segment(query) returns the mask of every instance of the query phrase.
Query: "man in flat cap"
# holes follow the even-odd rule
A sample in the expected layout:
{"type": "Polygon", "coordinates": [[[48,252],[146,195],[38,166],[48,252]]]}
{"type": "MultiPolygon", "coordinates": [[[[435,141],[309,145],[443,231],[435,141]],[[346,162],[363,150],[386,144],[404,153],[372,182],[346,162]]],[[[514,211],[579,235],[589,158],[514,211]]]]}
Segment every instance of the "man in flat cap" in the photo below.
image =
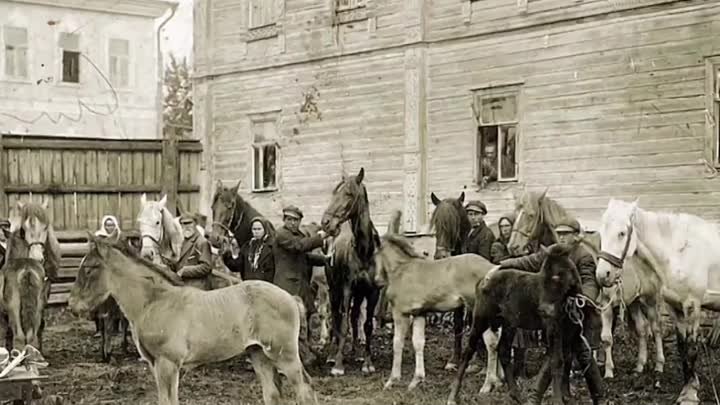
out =
{"type": "MultiPolygon", "coordinates": [[[[591,397],[594,404],[599,403],[604,396],[604,392],[600,370],[592,355],[592,350],[597,350],[599,346],[599,337],[600,321],[599,316],[590,303],[584,306],[583,335],[591,347],[589,351],[582,341],[573,342],[576,359],[581,370],[585,370],[585,377],[591,397]]],[[[600,289],[595,277],[596,264],[591,254],[581,245],[577,241],[581,228],[579,223],[576,219],[567,217],[560,220],[556,225],[555,229],[558,244],[570,246],[572,250],[569,257],[576,266],[581,279],[583,295],[594,301],[598,298],[600,289]]],[[[508,259],[501,262],[499,269],[515,269],[533,272],[539,272],[546,255],[545,251],[541,250],[530,255],[518,258],[508,259]]],[[[543,394],[547,389],[551,380],[550,369],[543,367],[535,387],[531,389],[528,398],[528,403],[539,404],[543,394]]]]}
{"type": "Polygon", "coordinates": [[[212,257],[209,243],[197,228],[197,221],[194,215],[187,213],[183,213],[180,217],[180,222],[184,239],[182,244],[181,251],[176,267],[178,275],[189,285],[205,290],[209,282],[209,277],[212,271],[212,257]]]}
{"type": "Polygon", "coordinates": [[[485,224],[484,218],[487,213],[487,208],[483,202],[475,200],[468,202],[465,208],[472,228],[463,246],[462,253],[473,253],[481,256],[491,262],[491,248],[496,239],[495,235],[489,227],[485,224]]]}

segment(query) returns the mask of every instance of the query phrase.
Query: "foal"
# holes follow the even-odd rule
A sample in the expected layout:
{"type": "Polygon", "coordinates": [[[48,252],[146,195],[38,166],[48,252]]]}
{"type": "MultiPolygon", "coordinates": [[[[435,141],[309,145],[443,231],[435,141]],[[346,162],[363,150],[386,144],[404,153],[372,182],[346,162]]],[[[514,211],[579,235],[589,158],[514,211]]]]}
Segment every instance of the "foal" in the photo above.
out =
{"type": "Polygon", "coordinates": [[[502,326],[502,332],[498,348],[500,360],[505,373],[511,397],[519,404],[520,396],[511,366],[509,368],[511,344],[517,328],[532,330],[545,329],[548,337],[549,346],[543,368],[552,367],[553,389],[553,396],[557,404],[562,403],[564,362],[566,355],[562,345],[571,346],[566,339],[571,337],[565,331],[574,329],[564,321],[563,309],[567,297],[581,292],[581,281],[576,267],[568,257],[569,252],[567,248],[561,245],[554,245],[549,248],[542,247],[548,255],[538,274],[514,270],[504,270],[495,272],[485,279],[477,283],[472,326],[467,347],[464,352],[456,379],[453,383],[447,404],[456,405],[466,368],[478,348],[483,332],[489,327],[496,330],[502,326]]]}

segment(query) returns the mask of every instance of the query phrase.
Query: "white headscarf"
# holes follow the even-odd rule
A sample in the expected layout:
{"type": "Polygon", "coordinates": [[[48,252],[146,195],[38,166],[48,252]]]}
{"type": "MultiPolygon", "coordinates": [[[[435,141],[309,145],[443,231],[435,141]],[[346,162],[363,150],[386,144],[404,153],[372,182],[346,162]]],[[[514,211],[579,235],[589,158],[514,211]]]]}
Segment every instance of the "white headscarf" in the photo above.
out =
{"type": "Polygon", "coordinates": [[[119,224],[119,222],[115,216],[109,215],[105,215],[102,219],[100,224],[100,228],[99,230],[95,232],[95,236],[102,236],[109,237],[110,235],[105,228],[105,222],[109,220],[114,223],[118,237],[121,233],[121,230],[119,224]]]}

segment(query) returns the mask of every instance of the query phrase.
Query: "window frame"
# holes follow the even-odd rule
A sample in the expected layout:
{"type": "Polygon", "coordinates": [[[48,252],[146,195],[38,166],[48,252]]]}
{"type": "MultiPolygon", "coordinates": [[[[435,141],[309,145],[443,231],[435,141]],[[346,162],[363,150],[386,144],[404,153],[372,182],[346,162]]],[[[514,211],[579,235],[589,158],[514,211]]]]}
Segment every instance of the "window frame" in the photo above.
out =
{"type": "Polygon", "coordinates": [[[248,8],[248,30],[252,30],[259,29],[276,25],[278,21],[279,17],[279,11],[275,0],[247,0],[248,8]],[[265,6],[272,11],[273,15],[271,19],[264,15],[259,23],[255,24],[253,20],[254,15],[253,10],[253,4],[258,3],[261,5],[260,9],[264,11],[268,10],[262,7],[265,6]]]}
{"type": "Polygon", "coordinates": [[[30,60],[30,33],[28,28],[26,27],[11,25],[2,25],[1,28],[3,56],[2,63],[2,77],[5,79],[15,81],[28,81],[31,75],[30,70],[31,65],[30,60]],[[15,45],[12,51],[13,55],[13,74],[11,75],[7,73],[8,57],[9,52],[7,48],[8,47],[6,28],[15,29],[20,29],[24,31],[25,37],[25,44],[20,46],[15,45]],[[17,74],[18,63],[17,52],[18,49],[24,49],[25,53],[25,76],[21,76],[17,74]]]}
{"type": "MultiPolygon", "coordinates": [[[[108,71],[108,78],[113,87],[117,89],[130,89],[133,83],[132,78],[132,52],[131,41],[125,38],[111,37],[107,41],[107,49],[108,71]],[[120,60],[124,59],[124,61],[127,67],[127,84],[116,83],[112,74],[113,64],[113,58],[115,58],[116,63],[120,60]],[[123,41],[127,43],[127,55],[113,55],[111,51],[111,46],[113,41],[123,41]]],[[[117,71],[117,66],[115,66],[115,67],[117,71]]]]}
{"type": "Polygon", "coordinates": [[[720,55],[710,56],[705,58],[706,72],[706,80],[705,87],[706,103],[705,126],[706,131],[705,154],[707,162],[717,169],[720,169],[720,71],[720,55]]]}
{"type": "Polygon", "coordinates": [[[76,32],[68,32],[64,31],[59,33],[58,42],[60,53],[60,79],[59,83],[63,85],[80,85],[82,72],[80,67],[81,61],[81,35],[76,32]],[[77,81],[73,81],[65,80],[65,52],[69,53],[73,53],[77,55],[77,81]],[[77,48],[75,49],[66,48],[62,41],[63,35],[73,35],[77,37],[77,48]]]}
{"type": "Polygon", "coordinates": [[[474,180],[476,184],[481,185],[482,173],[481,167],[482,163],[482,128],[497,127],[497,168],[498,178],[492,183],[518,183],[520,179],[520,161],[521,157],[520,146],[521,132],[522,82],[486,86],[472,89],[472,111],[475,125],[474,138],[474,180]],[[515,97],[515,115],[513,120],[482,122],[482,100],[499,97],[515,97]],[[515,149],[514,153],[515,175],[511,177],[505,177],[502,173],[502,150],[501,146],[505,144],[505,138],[508,132],[502,128],[515,127],[515,149]]]}
{"type": "Polygon", "coordinates": [[[281,150],[279,142],[279,125],[280,109],[266,112],[251,114],[249,116],[250,120],[249,131],[250,135],[251,173],[251,192],[255,193],[272,192],[279,190],[280,174],[281,150]],[[264,156],[263,149],[269,146],[273,147],[275,151],[275,159],[274,186],[270,187],[263,187],[262,184],[256,184],[257,170],[261,170],[260,183],[263,183],[265,179],[264,164],[264,156]],[[275,127],[276,139],[267,139],[260,141],[256,141],[256,126],[263,126],[267,123],[272,123],[275,127]],[[256,152],[258,150],[259,162],[256,161],[256,152]]]}

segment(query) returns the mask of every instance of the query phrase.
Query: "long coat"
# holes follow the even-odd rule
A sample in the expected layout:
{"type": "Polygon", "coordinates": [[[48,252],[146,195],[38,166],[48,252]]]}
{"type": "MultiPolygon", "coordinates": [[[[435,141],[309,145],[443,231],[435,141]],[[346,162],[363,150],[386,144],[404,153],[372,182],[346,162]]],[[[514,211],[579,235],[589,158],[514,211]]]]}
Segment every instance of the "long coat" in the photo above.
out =
{"type": "Polygon", "coordinates": [[[318,235],[306,236],[298,230],[294,232],[283,226],[276,233],[273,251],[275,262],[275,270],[274,283],[291,294],[299,296],[303,301],[308,311],[312,311],[313,306],[310,285],[313,265],[321,266],[325,264],[324,257],[310,253],[314,249],[321,247],[324,240],[318,235]]]}
{"type": "Polygon", "coordinates": [[[491,248],[496,239],[494,234],[484,221],[479,225],[471,230],[462,248],[462,253],[472,253],[480,255],[489,261],[491,261],[491,248]]]}
{"type": "Polygon", "coordinates": [[[182,278],[187,285],[206,290],[209,286],[209,277],[212,272],[212,256],[209,242],[200,234],[196,235],[183,241],[179,258],[177,262],[177,272],[182,278]]]}
{"type": "Polygon", "coordinates": [[[252,263],[251,248],[252,239],[240,247],[238,258],[233,258],[229,250],[222,255],[223,261],[230,271],[235,272],[239,272],[242,280],[261,280],[273,283],[275,272],[275,266],[273,250],[273,246],[265,240],[261,241],[262,247],[258,260],[256,269],[253,269],[252,263]]]}

